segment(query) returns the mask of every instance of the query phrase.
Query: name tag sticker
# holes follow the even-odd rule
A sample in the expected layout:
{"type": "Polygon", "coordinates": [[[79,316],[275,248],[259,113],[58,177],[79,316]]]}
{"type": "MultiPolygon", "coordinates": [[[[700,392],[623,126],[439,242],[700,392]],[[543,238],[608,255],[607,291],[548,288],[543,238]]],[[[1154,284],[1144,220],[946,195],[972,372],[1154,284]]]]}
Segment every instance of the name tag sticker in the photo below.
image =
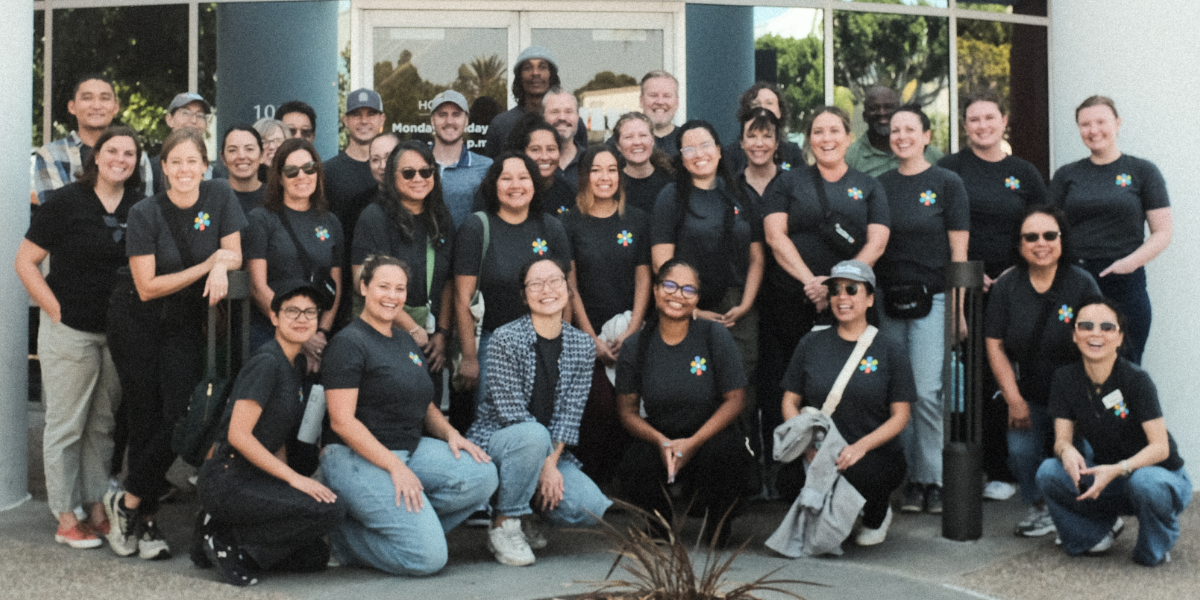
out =
{"type": "Polygon", "coordinates": [[[1123,401],[1123,393],[1118,389],[1108,394],[1101,399],[1103,404],[1106,409],[1111,409],[1123,401]]]}

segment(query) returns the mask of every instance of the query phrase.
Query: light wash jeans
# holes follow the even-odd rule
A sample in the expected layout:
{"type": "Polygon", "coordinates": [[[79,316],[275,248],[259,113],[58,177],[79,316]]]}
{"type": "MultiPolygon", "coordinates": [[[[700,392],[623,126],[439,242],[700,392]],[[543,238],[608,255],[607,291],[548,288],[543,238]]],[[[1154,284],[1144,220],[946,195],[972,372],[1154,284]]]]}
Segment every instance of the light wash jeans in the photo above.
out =
{"type": "MultiPolygon", "coordinates": [[[[1132,558],[1141,565],[1154,566],[1162,563],[1167,552],[1175,545],[1180,533],[1178,517],[1192,499],[1193,486],[1184,468],[1173,471],[1154,466],[1137,469],[1127,478],[1118,477],[1110,482],[1096,499],[1076,500],[1079,493],[1058,458],[1048,458],[1041,465],[1035,478],[1045,498],[1065,551],[1073,557],[1084,553],[1106,536],[1118,515],[1135,515],[1138,520],[1138,536],[1132,558]]],[[[1087,464],[1092,467],[1093,461],[1088,459],[1087,464]]]]}
{"type": "Polygon", "coordinates": [[[1030,414],[1031,428],[1022,430],[1009,428],[1007,432],[1008,456],[1007,465],[1018,481],[1022,501],[1029,506],[1044,498],[1036,482],[1038,470],[1043,461],[1048,458],[1047,445],[1054,438],[1053,421],[1049,416],[1047,407],[1027,402],[1030,414]]]}
{"type": "Polygon", "coordinates": [[[931,312],[923,318],[910,320],[898,320],[888,317],[882,303],[877,301],[882,329],[890,331],[905,343],[909,353],[918,400],[912,407],[910,421],[899,435],[909,470],[909,481],[918,483],[942,485],[943,413],[943,392],[945,293],[933,294],[931,312]]]}
{"type": "Polygon", "coordinates": [[[486,391],[487,365],[486,366],[487,347],[494,332],[482,331],[477,350],[479,369],[478,386],[476,390],[475,401],[475,409],[482,405],[486,391]]]}
{"type": "Polygon", "coordinates": [[[495,465],[488,463],[477,463],[465,452],[456,460],[447,444],[440,440],[424,437],[410,458],[408,451],[393,451],[416,475],[424,487],[423,495],[424,507],[418,512],[408,512],[403,505],[397,506],[394,486],[388,473],[344,445],[332,444],[327,446],[321,458],[322,471],[327,484],[347,505],[347,517],[330,536],[333,555],[344,564],[364,564],[393,574],[408,575],[429,575],[437,572],[446,564],[448,553],[445,534],[466,519],[472,511],[491,496],[498,484],[495,465]]]}
{"type": "MultiPolygon", "coordinates": [[[[535,493],[543,464],[552,451],[552,442],[547,428],[536,422],[526,422],[512,425],[495,432],[489,442],[489,452],[497,466],[500,482],[496,503],[496,513],[510,518],[533,513],[530,503],[535,493]]],[[[591,479],[571,461],[560,459],[557,466],[564,479],[563,499],[555,509],[541,514],[551,523],[557,526],[588,526],[596,524],[612,503],[591,479]]]]}

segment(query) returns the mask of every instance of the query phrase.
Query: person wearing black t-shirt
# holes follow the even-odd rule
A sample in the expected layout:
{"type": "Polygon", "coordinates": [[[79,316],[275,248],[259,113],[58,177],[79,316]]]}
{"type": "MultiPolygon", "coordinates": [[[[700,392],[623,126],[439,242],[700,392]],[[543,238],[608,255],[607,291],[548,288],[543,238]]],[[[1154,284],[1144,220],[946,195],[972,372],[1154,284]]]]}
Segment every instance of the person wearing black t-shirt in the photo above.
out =
{"type": "MultiPolygon", "coordinates": [[[[735,422],[744,409],[747,380],[733,335],[717,321],[693,318],[701,294],[698,271],[680,259],[670,259],[661,266],[654,284],[655,309],[640,332],[628,338],[618,361],[616,390],[622,423],[635,439],[617,469],[622,491],[634,505],[670,518],[673,501],[675,510],[691,509],[707,515],[710,524],[726,519],[716,544],[723,547],[729,540],[733,520],[740,512],[739,501],[759,491],[756,462],[735,422]],[[673,483],[680,483],[682,494],[669,501],[663,490],[673,483]]],[[[715,525],[703,529],[707,538],[713,537],[715,525]]]]}
{"type": "Polygon", "coordinates": [[[264,192],[263,182],[259,178],[259,167],[263,152],[261,136],[257,130],[248,125],[237,125],[225,132],[220,149],[220,159],[228,173],[228,181],[231,188],[237,196],[243,211],[247,215],[262,203],[264,192]]]}
{"type": "Polygon", "coordinates": [[[475,405],[481,403],[486,381],[486,369],[477,358],[486,354],[487,343],[495,329],[520,317],[524,312],[521,294],[520,267],[535,257],[557,257],[568,261],[572,259],[570,244],[561,221],[543,212],[544,190],[538,167],[531,158],[521,153],[506,150],[490,166],[480,187],[485,203],[485,214],[470,216],[458,230],[454,263],[456,324],[463,348],[459,376],[467,388],[477,387],[475,405]],[[477,289],[482,293],[485,308],[477,347],[475,332],[476,322],[471,313],[471,300],[477,289]]]}
{"type": "MultiPolygon", "coordinates": [[[[803,151],[798,144],[786,139],[786,131],[790,116],[788,106],[782,95],[782,90],[774,84],[763,82],[758,82],[743,92],[739,99],[739,106],[736,117],[739,123],[744,123],[753,111],[760,108],[770,111],[780,123],[778,155],[781,167],[785,170],[806,165],[803,151]]],[[[728,156],[730,173],[736,177],[748,165],[747,156],[735,142],[723,149],[728,156]]]]}
{"type": "Polygon", "coordinates": [[[1083,142],[1090,150],[1090,157],[1062,166],[1052,177],[1050,193],[1053,202],[1065,211],[1075,236],[1076,256],[1081,266],[1094,276],[1102,292],[1119,303],[1129,322],[1127,343],[1122,347],[1123,354],[1136,364],[1140,364],[1151,324],[1151,304],[1146,288],[1145,266],[1169,246],[1172,233],[1172,214],[1165,181],[1159,169],[1149,161],[1122,153],[1115,144],[1121,123],[1112,100],[1102,96],[1091,96],[1076,109],[1076,119],[1083,142]],[[1147,238],[1144,233],[1147,225],[1151,234],[1147,238]]]}
{"type": "MultiPolygon", "coordinates": [[[[855,540],[858,545],[876,545],[884,541],[892,519],[889,497],[903,482],[906,469],[905,456],[897,437],[907,424],[916,395],[907,349],[899,339],[877,331],[844,387],[839,399],[829,408],[830,393],[859,341],[868,330],[867,311],[875,302],[874,285],[875,275],[869,266],[858,261],[844,261],[836,265],[826,281],[835,327],[806,335],[798,344],[782,382],[785,391],[782,403],[784,420],[800,415],[801,407],[832,412],[833,424],[847,444],[837,458],[837,468],[866,501],[863,508],[862,529],[855,540]]],[[[811,450],[806,460],[811,461],[816,452],[811,450]]]]}
{"type": "Polygon", "coordinates": [[[269,172],[266,197],[262,206],[251,212],[248,239],[244,245],[251,282],[251,290],[257,310],[252,311],[251,330],[251,347],[255,348],[273,337],[274,328],[269,320],[272,297],[277,286],[286,281],[299,280],[309,281],[319,292],[323,312],[316,335],[305,342],[303,349],[309,374],[319,370],[322,352],[329,339],[338,307],[342,300],[342,255],[346,251],[344,233],[338,217],[329,211],[324,189],[324,170],[318,154],[312,144],[301,138],[291,138],[281,145],[269,172]]]}
{"type": "Polygon", "coordinates": [[[542,187],[544,199],[543,208],[546,213],[562,218],[575,207],[575,191],[560,167],[561,148],[571,140],[564,140],[553,126],[541,119],[539,115],[532,114],[524,117],[517,122],[509,139],[510,150],[523,152],[537,164],[542,180],[542,187]]]}
{"type": "MultiPolygon", "coordinates": [[[[627,206],[637,208],[649,215],[653,212],[655,203],[662,188],[672,181],[673,170],[670,156],[657,146],[659,140],[653,134],[654,125],[649,117],[639,112],[630,112],[621,116],[614,126],[609,145],[617,149],[626,161],[623,170],[627,206]]],[[[679,133],[674,128],[669,137],[673,142],[679,133]]],[[[672,150],[678,152],[677,148],[673,143],[672,150]]]]}
{"type": "Polygon", "coordinates": [[[224,582],[239,586],[254,584],[257,570],[283,569],[304,572],[323,571],[329,559],[329,548],[324,539],[345,517],[345,506],[327,486],[297,472],[277,456],[295,434],[306,411],[301,375],[295,361],[304,343],[317,333],[319,292],[304,281],[294,281],[281,287],[271,301],[271,318],[277,329],[274,339],[261,346],[243,366],[231,388],[223,422],[228,423],[228,433],[200,469],[197,487],[203,505],[194,536],[204,550],[205,557],[192,556],[198,567],[218,566],[224,582]]]}
{"type": "Polygon", "coordinates": [[[1055,458],[1046,459],[1037,472],[1037,483],[1046,500],[1066,553],[1073,555],[1103,553],[1109,549],[1125,524],[1118,515],[1136,515],[1138,520],[1138,536],[1132,560],[1148,567],[1170,562],[1170,551],[1180,535],[1179,515],[1192,500],[1193,488],[1175,441],[1167,429],[1154,384],[1146,372],[1118,354],[1125,337],[1124,320],[1112,299],[1095,298],[1082,302],[1075,325],[1074,341],[1082,355],[1082,361],[1062,367],[1054,375],[1050,390],[1050,415],[1055,421],[1055,458]],[[1077,436],[1088,443],[1094,454],[1094,460],[1086,459],[1073,443],[1077,436]]]}
{"type": "Polygon", "coordinates": [[[201,181],[209,165],[202,131],[184,127],[168,136],[163,145],[162,164],[170,189],[130,208],[126,248],[132,278],[117,282],[109,305],[108,339],[128,407],[129,429],[129,469],[124,482],[125,491],[106,493],[104,503],[110,521],[109,544],[120,557],[137,553],[144,559],[167,559],[171,552],[155,520],[160,497],[170,488],[165,475],[177,456],[170,445],[175,422],[186,410],[192,391],[202,378],[204,343],[203,329],[208,309],[228,294],[228,271],[242,266],[240,232],[247,226],[237,198],[224,180],[201,181]]]}
{"type": "Polygon", "coordinates": [[[1070,337],[1082,300],[1100,294],[1092,276],[1080,268],[1069,264],[1066,219],[1060,210],[1045,206],[1029,208],[1020,228],[1018,266],[1000,277],[992,287],[985,317],[986,341],[989,363],[1007,407],[1006,418],[1008,465],[1020,485],[1021,498],[1030,508],[1025,518],[1017,524],[1015,533],[1029,538],[1054,532],[1053,523],[1035,481],[1037,469],[1048,454],[1053,438],[1053,424],[1047,412],[1051,378],[1055,370],[1077,359],[1077,351],[1070,337]]]}
{"type": "MultiPolygon", "coordinates": [[[[969,235],[969,206],[965,189],[958,175],[929,163],[924,151],[931,139],[930,120],[917,106],[900,107],[891,117],[891,147],[901,166],[878,177],[887,194],[892,228],[887,247],[876,268],[884,309],[880,317],[881,328],[898,336],[909,351],[918,398],[913,408],[911,424],[900,437],[911,472],[902,511],[941,513],[943,421],[942,387],[945,316],[944,267],[950,262],[966,261],[969,235]]],[[[965,317],[959,312],[959,333],[966,335],[965,317]]]]}
{"type": "Polygon", "coordinates": [[[489,499],[497,487],[497,471],[487,454],[450,425],[435,402],[433,388],[421,350],[409,334],[393,325],[409,288],[408,266],[391,256],[375,256],[364,262],[358,292],[365,297],[363,313],[334,337],[325,355],[321,379],[326,389],[329,423],[321,464],[326,483],[347,506],[347,517],[330,536],[333,557],[342,565],[364,565],[399,575],[428,575],[439,571],[448,561],[445,535],[489,499]]]}
{"type": "Polygon", "coordinates": [[[110,528],[101,500],[106,490],[113,452],[116,408],[120,401],[120,385],[105,334],[107,322],[107,302],[117,281],[117,270],[125,264],[125,227],[130,208],[143,197],[144,184],[136,172],[142,153],[137,133],[125,127],[110,127],[98,137],[95,150],[87,155],[78,181],[46,193],[46,202],[34,212],[29,228],[18,249],[14,267],[30,297],[39,307],[38,349],[46,405],[43,453],[49,507],[59,520],[55,540],[74,548],[93,548],[102,545],[95,531],[110,528]],[[38,267],[53,253],[54,270],[45,278],[38,267]],[[74,509],[82,504],[90,516],[86,525],[79,521],[74,509]]]}
{"type": "Polygon", "coordinates": [[[650,243],[648,214],[626,205],[621,174],[621,161],[615,152],[606,146],[592,146],[580,159],[578,209],[567,215],[564,222],[574,259],[569,278],[575,325],[594,340],[596,352],[591,388],[575,454],[582,462],[585,473],[603,484],[611,482],[615,472],[614,456],[622,455],[629,441],[618,417],[614,384],[608,372],[615,372],[615,364],[626,339],[641,328],[650,300],[650,243]]]}

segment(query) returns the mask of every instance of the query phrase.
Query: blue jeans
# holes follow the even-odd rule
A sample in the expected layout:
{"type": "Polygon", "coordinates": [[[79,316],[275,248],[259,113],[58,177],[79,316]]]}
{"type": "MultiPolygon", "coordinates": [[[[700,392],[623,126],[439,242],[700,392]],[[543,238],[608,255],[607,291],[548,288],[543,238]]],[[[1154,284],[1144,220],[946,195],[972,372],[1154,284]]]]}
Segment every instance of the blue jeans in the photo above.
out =
{"type": "Polygon", "coordinates": [[[446,563],[448,555],[445,533],[459,524],[494,492],[498,483],[495,466],[489,463],[478,464],[464,452],[456,460],[445,442],[427,437],[422,439],[410,458],[408,451],[393,451],[416,475],[424,487],[423,495],[424,507],[418,512],[408,512],[403,505],[397,506],[395,488],[388,473],[342,444],[329,444],[321,458],[322,471],[329,487],[347,504],[347,517],[330,536],[333,555],[344,564],[364,564],[393,574],[410,575],[426,575],[438,572],[446,563]]]}
{"type": "Polygon", "coordinates": [[[1008,454],[1007,465],[1019,484],[1022,501],[1031,506],[1042,499],[1042,494],[1037,485],[1036,478],[1040,466],[1047,457],[1047,445],[1053,438],[1053,420],[1049,417],[1047,407],[1028,402],[1031,425],[1029,429],[1007,429],[1008,454]]]}
{"type": "Polygon", "coordinates": [[[1063,547],[1072,557],[1084,553],[1105,537],[1118,515],[1135,515],[1138,520],[1138,536],[1133,555],[1134,561],[1147,566],[1156,566],[1162,562],[1166,554],[1175,544],[1180,533],[1178,516],[1191,500],[1193,488],[1190,479],[1183,468],[1173,471],[1154,466],[1137,469],[1129,478],[1117,478],[1110,482],[1097,499],[1081,501],[1076,499],[1079,493],[1059,460],[1051,457],[1043,462],[1037,473],[1037,483],[1046,499],[1053,520],[1061,538],[1063,547]]]}
{"type": "MultiPolygon", "coordinates": [[[[547,428],[535,421],[511,425],[495,432],[490,439],[488,448],[499,473],[500,482],[496,503],[496,513],[508,517],[515,517],[532,513],[530,503],[535,493],[543,464],[552,451],[552,442],[547,428]]],[[[600,490],[594,482],[569,460],[560,459],[557,465],[564,481],[563,497],[557,508],[542,514],[552,524],[560,526],[593,526],[612,503],[600,490]]]]}
{"type": "Polygon", "coordinates": [[[903,340],[908,350],[916,389],[917,401],[911,408],[911,419],[899,436],[909,469],[909,481],[923,484],[942,485],[943,413],[943,380],[945,316],[945,293],[937,293],[932,296],[932,307],[929,314],[919,319],[897,320],[889,317],[883,309],[879,311],[881,329],[889,330],[903,340]]]}
{"type": "Polygon", "coordinates": [[[475,405],[476,411],[483,402],[486,391],[486,376],[487,372],[486,359],[486,350],[492,336],[493,332],[489,331],[482,331],[480,337],[477,352],[479,371],[478,386],[476,390],[475,401],[475,405]]]}
{"type": "Polygon", "coordinates": [[[1151,303],[1147,291],[1147,281],[1144,266],[1131,273],[1123,275],[1112,273],[1100,278],[1099,273],[1112,264],[1113,260],[1104,259],[1080,261],[1082,267],[1094,277],[1103,295],[1114,300],[1125,317],[1125,340],[1120,352],[1134,363],[1140,365],[1151,325],[1152,317],[1151,303]]]}

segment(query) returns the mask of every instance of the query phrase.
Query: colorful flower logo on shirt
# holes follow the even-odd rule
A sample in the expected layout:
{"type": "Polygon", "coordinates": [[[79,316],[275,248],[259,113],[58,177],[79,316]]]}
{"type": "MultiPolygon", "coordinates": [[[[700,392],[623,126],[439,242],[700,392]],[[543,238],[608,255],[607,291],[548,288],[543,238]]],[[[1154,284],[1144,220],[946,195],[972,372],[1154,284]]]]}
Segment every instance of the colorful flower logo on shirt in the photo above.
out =
{"type": "Polygon", "coordinates": [[[330,236],[328,229],[322,226],[316,226],[315,231],[316,237],[321,241],[326,241],[330,236]]]}
{"type": "Polygon", "coordinates": [[[878,370],[878,360],[870,356],[863,358],[860,362],[859,370],[867,374],[869,374],[878,370]]]}
{"type": "Polygon", "coordinates": [[[414,353],[410,352],[408,355],[409,359],[417,366],[423,366],[423,362],[420,356],[414,353]]]}
{"type": "Polygon", "coordinates": [[[1118,418],[1125,419],[1128,415],[1128,411],[1127,406],[1124,400],[1121,400],[1113,407],[1114,415],[1120,417],[1118,418]]]}
{"type": "Polygon", "coordinates": [[[1064,323],[1070,323],[1074,316],[1072,308],[1068,305],[1064,304],[1060,308],[1058,312],[1058,319],[1064,323]]]}
{"type": "Polygon", "coordinates": [[[548,250],[548,247],[546,241],[538,237],[532,244],[533,252],[541,256],[545,254],[548,250]]]}
{"type": "Polygon", "coordinates": [[[570,209],[566,206],[560,205],[557,210],[557,214],[561,215],[565,213],[569,212],[570,209]]]}
{"type": "Polygon", "coordinates": [[[1126,187],[1132,184],[1132,180],[1131,176],[1125,173],[1116,176],[1116,185],[1122,187],[1126,187]]]}
{"type": "Polygon", "coordinates": [[[700,377],[707,370],[706,359],[699,356],[695,356],[693,361],[690,364],[690,372],[700,377]]]}
{"type": "Polygon", "coordinates": [[[862,190],[856,187],[852,187],[848,189],[848,195],[851,199],[856,200],[862,200],[864,196],[862,190]]]}
{"type": "Polygon", "coordinates": [[[789,171],[791,169],[791,165],[789,162],[785,161],[781,163],[780,168],[785,171],[789,171]]]}
{"type": "Polygon", "coordinates": [[[628,247],[632,243],[633,237],[631,233],[626,230],[624,230],[617,234],[618,242],[622,247],[628,247]]]}
{"type": "Polygon", "coordinates": [[[739,215],[740,213],[740,208],[736,206],[734,208],[735,216],[739,215]]]}
{"type": "Polygon", "coordinates": [[[1020,187],[1020,180],[1013,176],[1009,176],[1005,181],[1005,187],[1011,190],[1018,190],[1020,187]]]}
{"type": "Polygon", "coordinates": [[[936,203],[937,194],[931,190],[927,190],[920,195],[920,202],[925,206],[930,206],[936,203]]]}
{"type": "Polygon", "coordinates": [[[204,231],[210,224],[210,217],[208,213],[200,211],[197,216],[194,220],[194,228],[200,231],[204,231]]]}

